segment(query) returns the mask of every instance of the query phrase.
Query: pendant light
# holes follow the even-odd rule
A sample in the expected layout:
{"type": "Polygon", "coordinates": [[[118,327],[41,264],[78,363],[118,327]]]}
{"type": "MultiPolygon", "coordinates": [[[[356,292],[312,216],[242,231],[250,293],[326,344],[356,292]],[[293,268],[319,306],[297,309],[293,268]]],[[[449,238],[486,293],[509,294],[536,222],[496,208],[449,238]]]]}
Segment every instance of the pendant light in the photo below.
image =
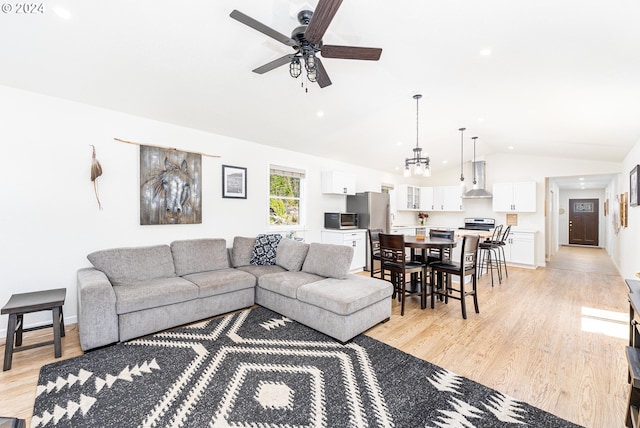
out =
{"type": "Polygon", "coordinates": [[[465,179],[463,173],[463,140],[463,135],[466,128],[462,127],[464,128],[458,128],[461,133],[461,150],[460,154],[461,158],[460,165],[460,177],[461,185],[463,185],[465,179]]]}
{"type": "Polygon", "coordinates": [[[422,97],[422,94],[417,94],[412,97],[416,100],[416,147],[412,149],[413,151],[413,158],[405,158],[405,165],[404,176],[406,177],[411,174],[411,166],[413,166],[413,175],[420,175],[428,177],[431,176],[430,164],[430,160],[428,156],[422,157],[421,152],[422,150],[419,146],[419,111],[418,107],[419,101],[422,97]]]}
{"type": "MultiPolygon", "coordinates": [[[[478,137],[477,136],[473,136],[475,137],[472,137],[473,143],[473,162],[475,165],[476,159],[476,141],[478,137]]],[[[475,187],[477,183],[476,170],[477,169],[473,168],[473,185],[475,189],[475,187]]]]}
{"type": "Polygon", "coordinates": [[[459,128],[459,130],[461,134],[461,142],[460,163],[460,181],[461,193],[463,194],[465,191],[465,180],[463,170],[464,172],[464,157],[463,153],[464,141],[463,135],[466,128],[462,127],[463,128],[459,128]]]}

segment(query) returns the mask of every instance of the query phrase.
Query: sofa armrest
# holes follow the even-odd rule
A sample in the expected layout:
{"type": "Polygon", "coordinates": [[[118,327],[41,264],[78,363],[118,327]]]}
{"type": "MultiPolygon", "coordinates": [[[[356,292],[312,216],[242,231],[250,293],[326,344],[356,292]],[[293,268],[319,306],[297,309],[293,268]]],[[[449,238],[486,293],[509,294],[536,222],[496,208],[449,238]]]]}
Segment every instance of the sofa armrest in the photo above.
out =
{"type": "Polygon", "coordinates": [[[110,344],[119,340],[118,319],[116,311],[116,297],[112,285],[104,273],[94,268],[84,268],[77,271],[78,313],[78,327],[81,347],[83,351],[110,344]]]}

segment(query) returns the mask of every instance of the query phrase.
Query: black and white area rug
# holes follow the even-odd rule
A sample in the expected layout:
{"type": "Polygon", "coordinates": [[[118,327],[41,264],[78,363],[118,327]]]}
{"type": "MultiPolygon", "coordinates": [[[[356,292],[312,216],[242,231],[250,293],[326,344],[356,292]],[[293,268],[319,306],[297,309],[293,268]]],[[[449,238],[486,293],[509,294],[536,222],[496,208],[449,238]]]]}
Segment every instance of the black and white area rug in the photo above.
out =
{"type": "Polygon", "coordinates": [[[44,366],[40,373],[31,427],[245,427],[249,428],[340,427],[573,427],[577,426],[553,415],[362,335],[344,346],[324,335],[263,308],[257,308],[90,352],[82,356],[44,366]]]}

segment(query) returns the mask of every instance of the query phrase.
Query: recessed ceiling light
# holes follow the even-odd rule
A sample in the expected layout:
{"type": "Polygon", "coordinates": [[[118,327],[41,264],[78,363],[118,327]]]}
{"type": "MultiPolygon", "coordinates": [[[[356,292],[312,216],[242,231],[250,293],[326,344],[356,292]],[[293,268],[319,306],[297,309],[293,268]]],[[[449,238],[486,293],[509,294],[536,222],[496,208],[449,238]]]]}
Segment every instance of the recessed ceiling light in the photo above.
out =
{"type": "Polygon", "coordinates": [[[482,117],[480,117],[476,120],[480,123],[482,123],[486,120],[482,117]]]}
{"type": "Polygon", "coordinates": [[[402,141],[397,141],[396,144],[396,146],[401,146],[403,145],[402,141]]]}
{"type": "Polygon", "coordinates": [[[444,160],[443,159],[442,164],[447,164],[448,162],[448,160],[444,160]]]}
{"type": "Polygon", "coordinates": [[[514,146],[508,146],[509,151],[510,150],[514,150],[514,146]]]}
{"type": "Polygon", "coordinates": [[[72,16],[71,13],[66,9],[58,6],[53,8],[54,11],[59,17],[67,20],[71,19],[72,16]]]}
{"type": "Polygon", "coordinates": [[[324,112],[323,111],[319,111],[316,113],[317,117],[322,117],[324,116],[324,112]]]}
{"type": "Polygon", "coordinates": [[[584,177],[580,177],[579,179],[580,181],[584,181],[584,177]]]}
{"type": "Polygon", "coordinates": [[[492,50],[487,48],[480,50],[480,55],[484,56],[488,56],[492,54],[492,50]]]}

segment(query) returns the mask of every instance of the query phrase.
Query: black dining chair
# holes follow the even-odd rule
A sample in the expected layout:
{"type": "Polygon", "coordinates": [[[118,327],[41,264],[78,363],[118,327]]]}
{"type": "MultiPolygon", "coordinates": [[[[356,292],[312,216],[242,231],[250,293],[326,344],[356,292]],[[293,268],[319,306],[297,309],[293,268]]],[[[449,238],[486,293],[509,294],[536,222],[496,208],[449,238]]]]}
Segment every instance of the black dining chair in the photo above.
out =
{"type": "Polygon", "coordinates": [[[376,274],[380,274],[379,278],[384,279],[384,274],[381,268],[380,245],[379,238],[379,234],[383,232],[383,229],[375,228],[377,229],[368,229],[369,243],[370,277],[377,277],[376,274]]]}
{"type": "Polygon", "coordinates": [[[426,278],[427,266],[425,263],[407,260],[405,249],[404,235],[398,234],[389,234],[379,233],[381,264],[382,273],[384,279],[385,271],[389,271],[390,275],[390,280],[393,285],[393,293],[392,298],[398,297],[401,303],[401,315],[404,315],[406,296],[406,286],[407,282],[411,281],[411,275],[417,275],[416,279],[420,283],[421,305],[422,310],[426,307],[426,278]]]}
{"type": "Polygon", "coordinates": [[[443,297],[447,304],[450,297],[461,301],[461,309],[463,318],[467,320],[466,305],[465,297],[469,295],[473,296],[475,312],[479,314],[479,309],[477,297],[478,244],[480,239],[478,235],[465,235],[463,238],[460,260],[459,262],[451,260],[438,261],[430,263],[432,291],[431,296],[431,307],[434,308],[436,295],[443,297]],[[443,282],[436,287],[434,282],[437,274],[443,274],[444,278],[443,282]],[[471,290],[465,289],[465,278],[471,275],[471,290]],[[452,276],[458,276],[460,280],[458,289],[455,287],[455,283],[449,279],[452,276]]]}
{"type": "MultiPolygon", "coordinates": [[[[445,249],[430,249],[427,255],[427,262],[428,264],[432,262],[446,259],[450,259],[451,251],[449,247],[445,249]]],[[[430,238],[441,238],[453,240],[454,238],[454,230],[444,229],[430,229],[429,234],[430,238]]]]}

